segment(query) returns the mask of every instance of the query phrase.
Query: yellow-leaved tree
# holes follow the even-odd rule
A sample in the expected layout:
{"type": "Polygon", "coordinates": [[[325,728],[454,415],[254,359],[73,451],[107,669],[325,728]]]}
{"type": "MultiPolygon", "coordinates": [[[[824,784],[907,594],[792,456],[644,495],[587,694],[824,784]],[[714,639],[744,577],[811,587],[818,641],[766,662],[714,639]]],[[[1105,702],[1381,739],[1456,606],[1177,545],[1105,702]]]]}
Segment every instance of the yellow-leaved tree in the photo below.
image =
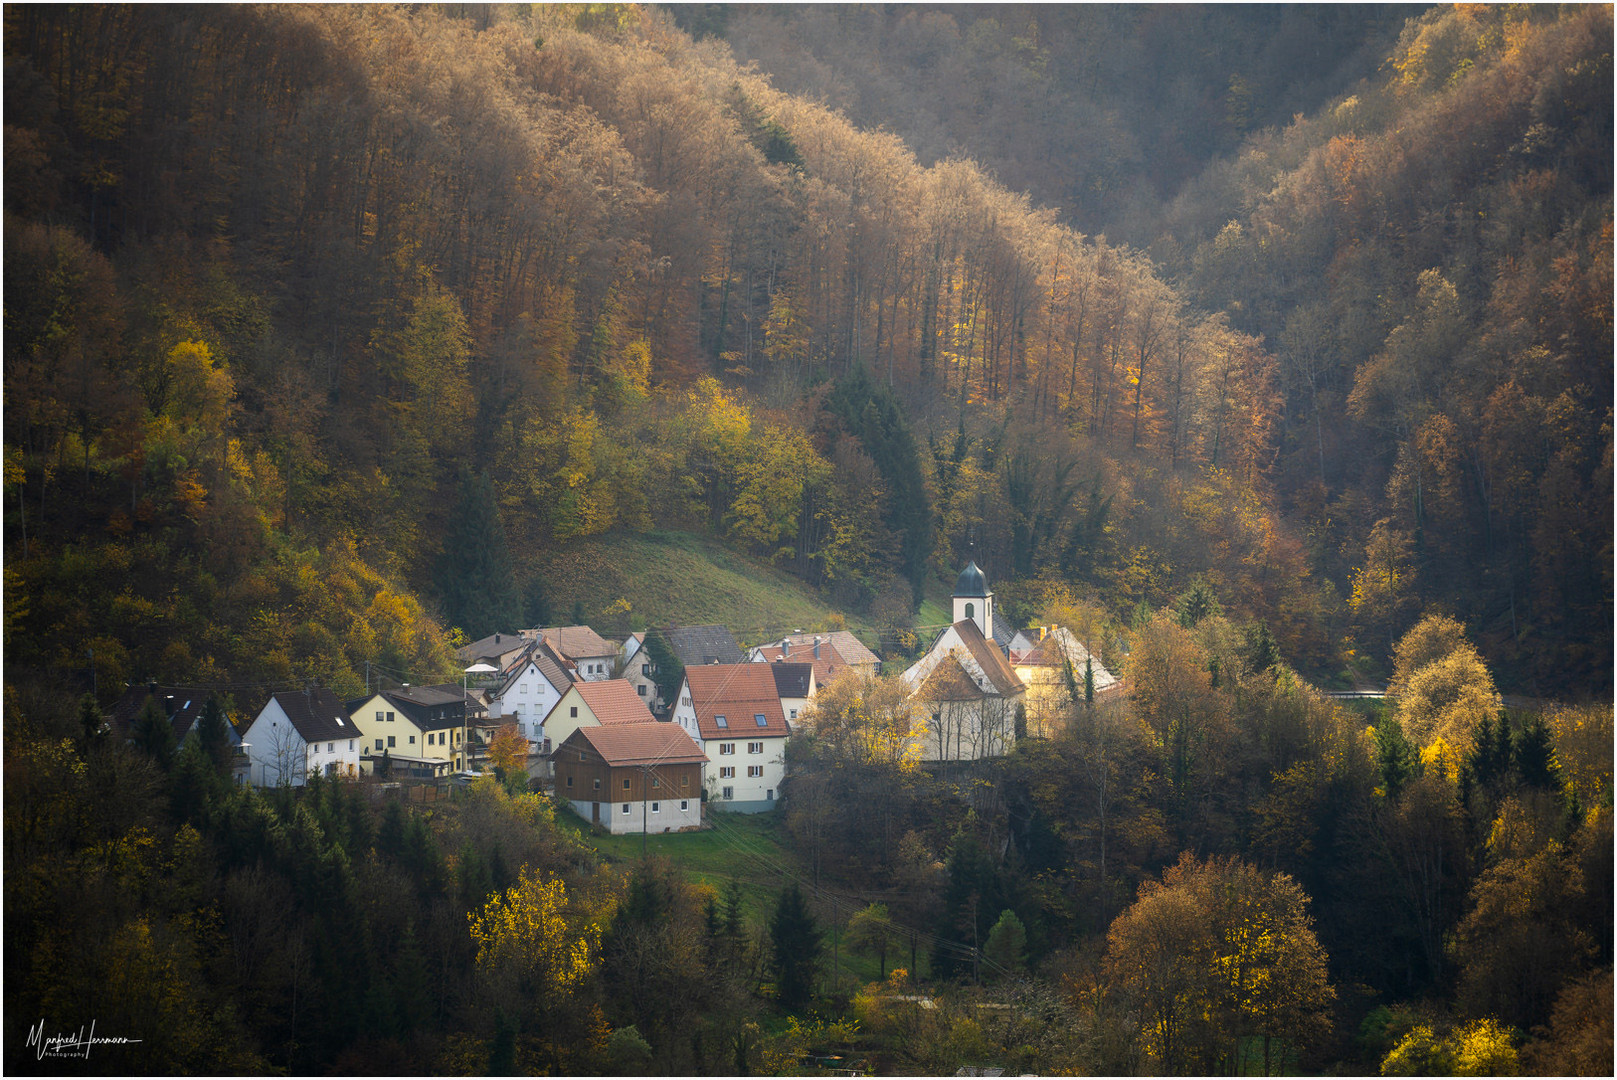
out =
{"type": "Polygon", "coordinates": [[[491,1001],[510,1009],[525,1001],[530,1009],[520,1020],[549,1043],[552,1064],[560,1066],[559,1053],[574,1025],[565,1022],[568,1005],[584,1000],[576,992],[594,976],[600,961],[601,925],[596,913],[585,910],[577,898],[570,899],[562,879],[524,866],[517,884],[488,900],[482,908],[468,913],[471,935],[477,947],[476,972],[491,1001]]]}
{"type": "Polygon", "coordinates": [[[1424,749],[1440,740],[1459,756],[1470,746],[1473,728],[1483,719],[1491,717],[1500,705],[1492,678],[1476,649],[1468,642],[1462,625],[1445,615],[1429,614],[1404,635],[1394,651],[1394,675],[1386,693],[1397,702],[1397,717],[1409,739],[1424,749]]]}

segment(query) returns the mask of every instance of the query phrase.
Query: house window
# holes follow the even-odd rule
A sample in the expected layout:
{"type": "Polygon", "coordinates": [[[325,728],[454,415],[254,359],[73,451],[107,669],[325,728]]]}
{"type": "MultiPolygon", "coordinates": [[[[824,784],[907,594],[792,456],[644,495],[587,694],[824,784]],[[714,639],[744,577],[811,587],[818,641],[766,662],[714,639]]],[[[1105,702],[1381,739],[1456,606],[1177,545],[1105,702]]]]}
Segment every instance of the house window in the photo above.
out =
{"type": "Polygon", "coordinates": [[[683,812],[688,811],[688,800],[681,800],[680,805],[680,810],[683,812]]]}
{"type": "Polygon", "coordinates": [[[761,778],[763,774],[763,766],[749,766],[747,774],[749,778],[761,778]]]}
{"type": "Polygon", "coordinates": [[[630,803],[624,803],[620,805],[622,814],[627,815],[630,813],[630,803]]]}
{"type": "Polygon", "coordinates": [[[660,788],[660,778],[654,776],[651,779],[651,788],[660,788]]]}
{"type": "Polygon", "coordinates": [[[646,696],[647,690],[646,686],[643,683],[636,686],[638,694],[643,697],[646,696]]]}
{"type": "Polygon", "coordinates": [[[660,812],[660,803],[652,801],[650,809],[651,813],[655,814],[660,812]]]}
{"type": "Polygon", "coordinates": [[[797,720],[798,713],[798,709],[791,709],[790,712],[790,719],[797,720]]]}
{"type": "Polygon", "coordinates": [[[721,755],[733,755],[735,752],[734,748],[736,744],[732,743],[721,743],[719,746],[719,751],[721,755]]]}
{"type": "Polygon", "coordinates": [[[726,800],[733,800],[733,788],[729,786],[725,786],[722,789],[721,799],[726,800]]]}
{"type": "Polygon", "coordinates": [[[386,714],[386,722],[393,722],[395,719],[395,713],[392,711],[388,711],[386,714]]]}
{"type": "Polygon", "coordinates": [[[758,727],[767,727],[767,720],[765,714],[755,714],[755,722],[758,727]]]}
{"type": "Polygon", "coordinates": [[[748,754],[759,754],[763,753],[764,745],[762,742],[748,742],[748,754]]]}
{"type": "Polygon", "coordinates": [[[680,786],[683,788],[688,786],[689,776],[687,775],[682,775],[680,779],[680,786]]]}
{"type": "Polygon", "coordinates": [[[651,677],[651,664],[642,664],[641,670],[644,677],[651,677]]]}
{"type": "Polygon", "coordinates": [[[969,620],[974,618],[974,605],[968,602],[965,607],[965,614],[967,619],[969,620]]]}
{"type": "Polygon", "coordinates": [[[355,740],[350,739],[349,742],[348,749],[351,753],[355,748],[355,740]]]}
{"type": "Polygon", "coordinates": [[[688,696],[682,696],[681,701],[682,706],[691,706],[691,698],[688,696]]]}
{"type": "Polygon", "coordinates": [[[378,737],[375,741],[375,749],[380,752],[384,747],[384,740],[378,737]]]}
{"type": "Polygon", "coordinates": [[[327,752],[330,753],[335,753],[335,747],[334,743],[328,743],[327,752]]]}
{"type": "Polygon", "coordinates": [[[574,783],[574,778],[571,774],[566,777],[566,787],[572,788],[574,783]]]}
{"type": "Polygon", "coordinates": [[[732,765],[725,767],[721,767],[719,771],[721,779],[734,778],[735,774],[735,769],[732,765]]]}
{"type": "Polygon", "coordinates": [[[387,736],[387,744],[389,748],[393,748],[396,743],[396,737],[391,735],[387,736]]]}
{"type": "Polygon", "coordinates": [[[599,790],[601,783],[600,778],[595,778],[593,784],[594,789],[599,790]]]}
{"type": "Polygon", "coordinates": [[[378,709],[375,714],[375,718],[377,722],[383,722],[385,715],[384,711],[378,709]]]}
{"type": "Polygon", "coordinates": [[[723,715],[715,715],[715,724],[720,728],[728,728],[728,723],[727,718],[723,715]]]}
{"type": "Polygon", "coordinates": [[[630,778],[625,777],[623,780],[623,790],[630,790],[630,778]]]}
{"type": "Polygon", "coordinates": [[[575,719],[578,715],[578,710],[577,706],[570,706],[570,717],[575,719]]]}
{"type": "Polygon", "coordinates": [[[410,745],[414,745],[417,738],[413,735],[408,736],[408,741],[410,745]]]}
{"type": "Polygon", "coordinates": [[[775,796],[774,793],[774,789],[767,789],[766,798],[767,801],[774,801],[775,796]]]}

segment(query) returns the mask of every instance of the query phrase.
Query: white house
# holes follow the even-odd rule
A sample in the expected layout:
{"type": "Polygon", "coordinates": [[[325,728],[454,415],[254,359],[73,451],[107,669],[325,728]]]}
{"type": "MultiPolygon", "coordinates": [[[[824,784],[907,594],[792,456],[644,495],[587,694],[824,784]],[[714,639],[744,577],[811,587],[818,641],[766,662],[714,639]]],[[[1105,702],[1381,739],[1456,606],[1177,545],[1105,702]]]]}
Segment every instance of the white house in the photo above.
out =
{"type": "Polygon", "coordinates": [[[953,600],[954,622],[942,631],[927,653],[903,674],[915,711],[915,723],[922,736],[922,759],[946,761],[973,760],[1006,754],[1014,744],[1016,711],[1026,697],[1026,688],[991,635],[994,624],[993,597],[982,572],[973,560],[958,578],[953,600]]]}
{"type": "Polygon", "coordinates": [[[302,786],[311,771],[333,776],[358,777],[361,735],[347,716],[344,706],[329,690],[323,689],[275,694],[245,731],[241,740],[247,748],[251,782],[261,786],[302,786]]]}
{"type": "Polygon", "coordinates": [[[499,686],[490,691],[489,712],[493,717],[513,717],[522,735],[542,751],[543,736],[542,725],[545,718],[574,684],[559,659],[544,642],[534,642],[533,647],[507,670],[499,686]]]}
{"type": "Polygon", "coordinates": [[[673,721],[696,741],[708,759],[703,782],[710,801],[719,808],[740,812],[760,812],[774,808],[785,772],[785,747],[789,734],[772,664],[741,663],[688,667],[673,712],[673,721]]]}

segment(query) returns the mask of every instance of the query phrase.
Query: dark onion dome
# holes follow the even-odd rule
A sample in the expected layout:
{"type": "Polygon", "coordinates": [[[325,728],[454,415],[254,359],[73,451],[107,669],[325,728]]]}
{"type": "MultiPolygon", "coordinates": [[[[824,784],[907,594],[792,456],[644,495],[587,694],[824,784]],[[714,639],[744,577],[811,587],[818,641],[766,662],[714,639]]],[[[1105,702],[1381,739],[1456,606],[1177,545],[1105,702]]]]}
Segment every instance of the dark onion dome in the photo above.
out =
{"type": "Polygon", "coordinates": [[[953,595],[957,597],[985,597],[989,596],[984,575],[973,559],[959,576],[953,595]]]}

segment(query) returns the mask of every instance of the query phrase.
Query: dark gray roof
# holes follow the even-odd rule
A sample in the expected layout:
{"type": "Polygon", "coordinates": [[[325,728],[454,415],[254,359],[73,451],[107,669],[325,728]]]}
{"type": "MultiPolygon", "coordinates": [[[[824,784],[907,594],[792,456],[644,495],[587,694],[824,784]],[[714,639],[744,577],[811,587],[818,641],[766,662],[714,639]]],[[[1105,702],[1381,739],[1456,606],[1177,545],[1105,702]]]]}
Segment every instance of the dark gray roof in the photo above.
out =
{"type": "Polygon", "coordinates": [[[466,718],[465,700],[461,686],[450,684],[435,686],[408,687],[384,692],[382,696],[388,700],[414,724],[423,731],[462,726],[466,718]]]}
{"type": "Polygon", "coordinates": [[[746,658],[730,631],[722,625],[676,627],[661,631],[670,649],[686,667],[714,664],[736,664],[745,662],[746,658]]]}
{"type": "Polygon", "coordinates": [[[973,559],[959,575],[953,595],[963,597],[984,597],[988,595],[985,576],[973,559]]]}
{"type": "MultiPolygon", "coordinates": [[[[200,718],[204,708],[213,691],[203,689],[144,684],[130,687],[112,707],[107,717],[118,730],[130,731],[143,713],[148,698],[155,697],[169,719],[176,740],[183,740],[200,718]]],[[[227,727],[233,731],[233,726],[227,722],[227,727]]]]}
{"type": "Polygon", "coordinates": [[[813,668],[813,664],[779,661],[769,665],[774,675],[778,695],[782,698],[806,698],[809,693],[810,678],[813,668]]]}
{"type": "Polygon", "coordinates": [[[360,733],[349,720],[343,705],[328,688],[278,693],[272,696],[300,736],[308,743],[358,737],[360,733]]]}
{"type": "Polygon", "coordinates": [[[1016,628],[1006,620],[1002,618],[996,608],[992,617],[992,635],[994,642],[1000,646],[1002,650],[1007,650],[1018,632],[1016,628]]]}

